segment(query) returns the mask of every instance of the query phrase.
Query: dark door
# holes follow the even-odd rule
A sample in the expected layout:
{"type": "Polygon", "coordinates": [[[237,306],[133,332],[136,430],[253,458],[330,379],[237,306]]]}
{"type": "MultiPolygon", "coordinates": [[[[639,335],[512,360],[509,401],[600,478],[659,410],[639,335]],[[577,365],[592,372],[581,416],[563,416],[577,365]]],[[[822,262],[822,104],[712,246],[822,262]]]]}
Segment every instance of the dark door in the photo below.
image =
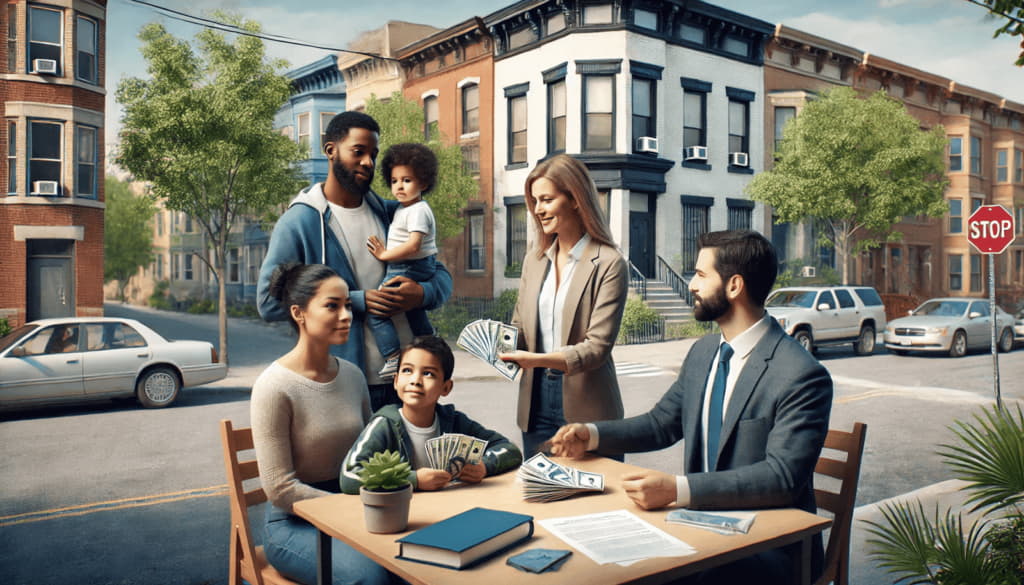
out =
{"type": "Polygon", "coordinates": [[[28,275],[27,290],[27,317],[29,321],[37,319],[74,316],[73,261],[72,256],[73,240],[28,240],[29,255],[27,271],[28,275]]]}
{"type": "Polygon", "coordinates": [[[647,277],[652,279],[655,275],[654,216],[650,211],[642,212],[630,211],[629,221],[630,233],[629,260],[647,277]]]}

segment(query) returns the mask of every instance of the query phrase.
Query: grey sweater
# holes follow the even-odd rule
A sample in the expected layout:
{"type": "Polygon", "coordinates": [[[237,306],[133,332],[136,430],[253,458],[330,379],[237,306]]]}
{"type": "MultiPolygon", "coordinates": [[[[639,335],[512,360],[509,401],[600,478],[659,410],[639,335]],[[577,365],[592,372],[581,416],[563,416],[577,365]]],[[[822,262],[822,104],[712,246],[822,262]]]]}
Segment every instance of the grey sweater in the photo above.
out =
{"type": "Polygon", "coordinates": [[[257,379],[253,386],[251,400],[251,423],[262,485],[273,505],[290,512],[295,502],[328,494],[308,484],[337,479],[343,459],[371,416],[369,396],[365,378],[361,370],[349,362],[337,357],[339,368],[336,378],[326,383],[316,382],[286,368],[275,361],[257,379]]]}

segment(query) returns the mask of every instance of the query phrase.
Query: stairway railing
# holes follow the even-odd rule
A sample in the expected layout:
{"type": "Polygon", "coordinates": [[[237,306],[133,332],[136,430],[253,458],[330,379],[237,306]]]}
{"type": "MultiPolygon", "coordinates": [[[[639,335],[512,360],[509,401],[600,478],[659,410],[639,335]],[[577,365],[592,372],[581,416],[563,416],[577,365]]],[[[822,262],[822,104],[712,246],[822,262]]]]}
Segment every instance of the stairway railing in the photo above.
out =
{"type": "Polygon", "coordinates": [[[656,271],[657,279],[664,282],[672,288],[689,306],[693,307],[693,302],[692,295],[689,288],[689,283],[684,277],[680,275],[659,255],[657,259],[656,271]]]}
{"type": "Polygon", "coordinates": [[[635,290],[639,294],[641,298],[646,300],[647,296],[646,285],[646,278],[640,270],[629,260],[629,287],[635,290]]]}

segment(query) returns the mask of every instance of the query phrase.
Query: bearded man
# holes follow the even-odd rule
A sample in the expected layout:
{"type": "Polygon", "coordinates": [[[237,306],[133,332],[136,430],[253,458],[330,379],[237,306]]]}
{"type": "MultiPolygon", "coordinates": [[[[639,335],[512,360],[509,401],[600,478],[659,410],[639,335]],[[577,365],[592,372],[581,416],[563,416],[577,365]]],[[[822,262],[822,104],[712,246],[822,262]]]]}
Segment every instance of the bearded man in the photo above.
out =
{"type": "MultiPolygon", "coordinates": [[[[576,458],[599,446],[603,452],[643,452],[666,448],[684,438],[684,474],[677,477],[648,469],[623,477],[623,490],[643,510],[671,506],[705,510],[721,510],[796,507],[815,514],[813,472],[827,433],[833,392],[832,380],[824,367],[785,332],[763,307],[777,275],[777,258],[771,243],[761,234],[746,229],[705,233],[698,241],[700,248],[691,285],[696,320],[717,322],[722,334],[709,334],[695,343],[686,357],[677,379],[651,411],[628,419],[562,426],[552,440],[552,453],[576,458]]],[[[769,551],[688,578],[685,583],[794,583],[800,544],[769,551]]],[[[820,533],[812,544],[812,581],[821,574],[824,556],[820,533]]]]}

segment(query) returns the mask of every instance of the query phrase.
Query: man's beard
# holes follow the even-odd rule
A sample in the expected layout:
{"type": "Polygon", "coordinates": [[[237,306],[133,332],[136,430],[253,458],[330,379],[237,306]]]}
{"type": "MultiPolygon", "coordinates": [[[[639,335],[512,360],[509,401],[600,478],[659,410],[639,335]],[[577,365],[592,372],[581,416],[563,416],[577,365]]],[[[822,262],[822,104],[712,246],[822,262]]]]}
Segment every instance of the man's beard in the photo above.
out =
{"type": "Polygon", "coordinates": [[[723,288],[719,288],[711,297],[698,297],[695,295],[695,303],[693,309],[694,318],[698,321],[703,322],[715,321],[726,313],[731,306],[726,296],[723,288]],[[696,302],[698,298],[700,302],[696,302]]]}
{"type": "Polygon", "coordinates": [[[369,191],[373,176],[371,170],[369,178],[365,184],[360,183],[353,171],[349,171],[340,160],[335,160],[332,165],[333,172],[335,177],[344,189],[355,195],[364,195],[369,191]]]}

